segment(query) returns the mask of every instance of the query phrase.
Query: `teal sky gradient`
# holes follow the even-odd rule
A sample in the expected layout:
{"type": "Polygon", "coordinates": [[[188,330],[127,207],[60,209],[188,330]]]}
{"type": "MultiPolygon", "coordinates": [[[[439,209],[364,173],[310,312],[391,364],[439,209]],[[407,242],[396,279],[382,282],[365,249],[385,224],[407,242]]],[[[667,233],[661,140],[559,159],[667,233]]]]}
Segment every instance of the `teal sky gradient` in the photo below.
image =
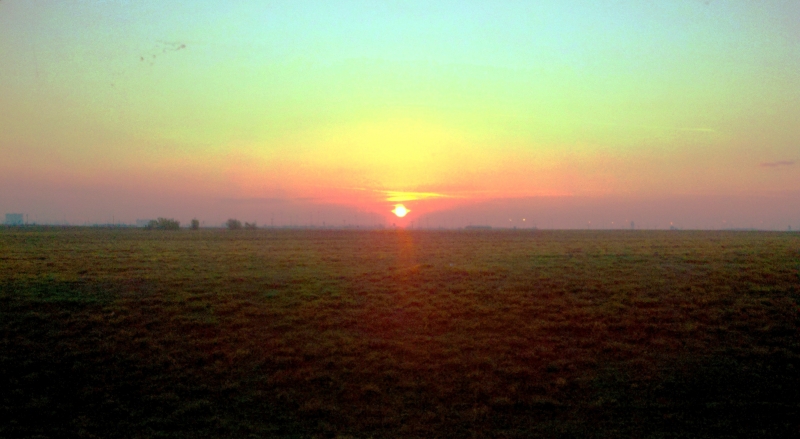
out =
{"type": "Polygon", "coordinates": [[[442,194],[411,209],[419,214],[450,208],[453,203],[546,196],[612,197],[715,196],[771,196],[800,190],[800,3],[793,1],[696,0],[581,2],[396,1],[280,2],[244,1],[43,1],[1,0],[0,7],[0,185],[0,210],[42,212],[41,217],[78,216],[81,211],[124,211],[123,217],[160,215],[226,217],[219,202],[232,199],[277,199],[314,205],[345,205],[366,212],[388,212],[387,190],[442,194]]]}

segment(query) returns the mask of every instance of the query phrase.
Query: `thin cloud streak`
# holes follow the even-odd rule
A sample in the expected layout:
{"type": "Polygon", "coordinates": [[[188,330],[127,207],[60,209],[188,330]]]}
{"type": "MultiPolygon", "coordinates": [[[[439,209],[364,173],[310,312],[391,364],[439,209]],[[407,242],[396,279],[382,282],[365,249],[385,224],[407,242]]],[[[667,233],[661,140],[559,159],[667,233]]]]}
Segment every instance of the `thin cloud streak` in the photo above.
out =
{"type": "Polygon", "coordinates": [[[471,199],[475,200],[496,199],[507,199],[533,197],[556,197],[573,196],[573,193],[564,191],[533,191],[529,190],[519,191],[469,191],[449,194],[432,192],[383,191],[375,191],[386,196],[386,201],[395,202],[428,200],[433,199],[471,199]]]}
{"type": "Polygon", "coordinates": [[[762,163],[758,166],[762,167],[769,168],[774,168],[794,165],[796,163],[793,161],[787,161],[783,160],[785,161],[767,162],[762,163]]]}
{"type": "Polygon", "coordinates": [[[624,128],[639,128],[663,131],[672,131],[691,132],[708,133],[712,134],[719,133],[717,129],[706,127],[685,127],[663,126],[652,125],[632,124],[613,123],[593,122],[587,122],[587,124],[597,126],[615,127],[624,128]]]}
{"type": "Polygon", "coordinates": [[[240,204],[253,204],[276,203],[306,202],[310,202],[319,201],[315,198],[308,197],[292,198],[279,198],[257,197],[251,197],[249,198],[223,198],[218,201],[223,203],[240,204]]]}
{"type": "Polygon", "coordinates": [[[386,196],[386,201],[396,202],[411,201],[441,198],[460,198],[460,197],[451,195],[429,192],[415,192],[393,191],[379,191],[386,196]]]}

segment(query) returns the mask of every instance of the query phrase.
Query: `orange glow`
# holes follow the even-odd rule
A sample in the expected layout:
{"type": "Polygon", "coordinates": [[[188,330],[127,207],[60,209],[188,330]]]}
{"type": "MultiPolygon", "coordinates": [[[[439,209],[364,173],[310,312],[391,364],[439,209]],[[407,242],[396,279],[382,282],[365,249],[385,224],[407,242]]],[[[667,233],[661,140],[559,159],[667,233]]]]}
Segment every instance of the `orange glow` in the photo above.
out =
{"type": "Polygon", "coordinates": [[[423,200],[437,198],[444,198],[449,196],[447,195],[430,192],[413,192],[391,191],[382,191],[387,196],[386,201],[406,201],[423,200]]]}
{"type": "Polygon", "coordinates": [[[396,216],[401,218],[406,216],[410,211],[402,204],[397,204],[393,210],[392,211],[396,216]]]}

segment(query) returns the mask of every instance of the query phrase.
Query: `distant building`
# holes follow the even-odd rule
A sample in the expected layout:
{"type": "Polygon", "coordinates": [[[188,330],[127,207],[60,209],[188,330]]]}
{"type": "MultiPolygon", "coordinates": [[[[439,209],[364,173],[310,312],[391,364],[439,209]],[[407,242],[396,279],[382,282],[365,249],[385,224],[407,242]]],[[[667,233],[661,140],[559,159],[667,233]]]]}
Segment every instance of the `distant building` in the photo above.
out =
{"type": "Polygon", "coordinates": [[[139,227],[145,227],[153,220],[147,219],[137,219],[136,222],[136,226],[139,227]]]}
{"type": "Polygon", "coordinates": [[[469,225],[464,228],[467,230],[491,230],[492,228],[491,226],[485,225],[469,225]]]}
{"type": "Polygon", "coordinates": [[[7,213],[5,216],[5,225],[16,226],[23,225],[24,223],[23,218],[23,214],[19,213],[7,213]]]}

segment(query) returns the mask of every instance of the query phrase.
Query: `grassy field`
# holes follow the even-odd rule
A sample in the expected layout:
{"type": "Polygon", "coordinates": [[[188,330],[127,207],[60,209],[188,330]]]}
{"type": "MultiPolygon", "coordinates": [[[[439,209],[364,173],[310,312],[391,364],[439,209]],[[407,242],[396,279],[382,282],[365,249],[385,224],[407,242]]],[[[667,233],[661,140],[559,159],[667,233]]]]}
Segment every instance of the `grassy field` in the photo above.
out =
{"type": "Polygon", "coordinates": [[[619,231],[222,231],[173,231],[0,228],[0,437],[143,437],[525,438],[530,437],[800,437],[800,234],[759,232],[619,231]]]}

